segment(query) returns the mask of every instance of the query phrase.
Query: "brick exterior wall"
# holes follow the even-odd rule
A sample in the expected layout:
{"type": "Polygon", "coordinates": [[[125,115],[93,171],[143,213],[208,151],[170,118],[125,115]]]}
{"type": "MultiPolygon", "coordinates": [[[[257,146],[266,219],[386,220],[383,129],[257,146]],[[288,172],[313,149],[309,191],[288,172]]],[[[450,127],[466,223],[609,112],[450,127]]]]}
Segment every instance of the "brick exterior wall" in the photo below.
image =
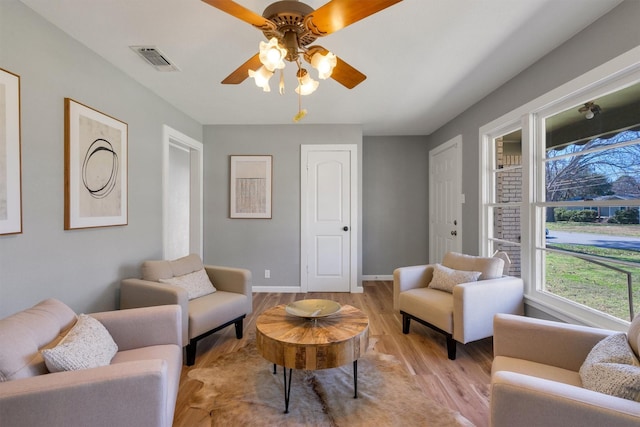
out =
{"type": "MultiPolygon", "coordinates": [[[[495,237],[514,242],[520,242],[521,235],[520,218],[520,213],[518,208],[506,207],[495,210],[494,222],[495,237]]],[[[519,168],[497,173],[496,186],[497,193],[496,202],[501,203],[520,202],[522,197],[522,169],[519,168]]],[[[521,273],[521,254],[520,247],[496,243],[495,249],[507,252],[511,260],[512,264],[508,274],[514,276],[520,277],[521,273]]],[[[522,164],[522,156],[518,155],[505,155],[503,151],[503,140],[500,138],[496,140],[496,164],[499,169],[522,164]]]]}

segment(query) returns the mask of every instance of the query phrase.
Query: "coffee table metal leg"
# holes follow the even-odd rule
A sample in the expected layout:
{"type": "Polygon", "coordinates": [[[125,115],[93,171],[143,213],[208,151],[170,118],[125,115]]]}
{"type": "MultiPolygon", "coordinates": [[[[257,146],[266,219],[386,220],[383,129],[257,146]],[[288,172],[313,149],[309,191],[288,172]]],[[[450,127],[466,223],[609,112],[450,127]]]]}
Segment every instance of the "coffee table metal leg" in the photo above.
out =
{"type": "Polygon", "coordinates": [[[354,382],[354,399],[356,399],[358,398],[357,387],[357,361],[356,359],[353,363],[354,382]]]}
{"type": "Polygon", "coordinates": [[[289,369],[289,378],[287,383],[287,371],[286,367],[283,367],[284,377],[284,383],[285,405],[285,409],[284,413],[286,414],[289,413],[288,409],[289,405],[291,386],[292,373],[292,369],[293,368],[289,369]]]}

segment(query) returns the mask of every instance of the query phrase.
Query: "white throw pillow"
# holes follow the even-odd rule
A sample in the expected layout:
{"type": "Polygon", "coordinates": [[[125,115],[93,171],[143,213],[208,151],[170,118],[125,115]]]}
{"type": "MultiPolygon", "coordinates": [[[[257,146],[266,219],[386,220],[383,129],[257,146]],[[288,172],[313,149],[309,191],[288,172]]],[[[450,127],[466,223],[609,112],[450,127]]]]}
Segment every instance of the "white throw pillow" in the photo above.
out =
{"type": "Polygon", "coordinates": [[[429,288],[436,289],[452,293],[455,286],[459,284],[477,281],[482,272],[472,271],[455,270],[439,264],[435,264],[432,279],[428,286],[429,288]]]}
{"type": "Polygon", "coordinates": [[[640,401],[640,364],[628,342],[626,334],[620,333],[605,338],[595,345],[588,355],[579,372],[583,385],[587,389],[635,401],[640,401]]]}
{"type": "Polygon", "coordinates": [[[204,268],[202,269],[182,276],[178,276],[170,279],[160,279],[160,282],[182,287],[187,290],[189,300],[216,292],[216,289],[211,282],[204,268]]]}
{"type": "Polygon", "coordinates": [[[118,347],[105,327],[97,319],[84,314],[80,314],[76,323],[66,336],[54,348],[41,350],[48,372],[56,372],[77,370],[109,365],[112,359],[118,351],[118,347]]]}

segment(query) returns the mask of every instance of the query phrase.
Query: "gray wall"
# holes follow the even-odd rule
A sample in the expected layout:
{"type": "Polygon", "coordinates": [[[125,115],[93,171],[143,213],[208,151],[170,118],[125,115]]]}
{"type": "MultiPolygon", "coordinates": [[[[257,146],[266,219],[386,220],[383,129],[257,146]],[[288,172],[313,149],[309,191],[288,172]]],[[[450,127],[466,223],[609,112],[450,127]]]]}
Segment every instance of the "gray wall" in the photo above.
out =
{"type": "Polygon", "coordinates": [[[392,274],[394,269],[402,266],[423,264],[428,261],[428,154],[425,136],[370,136],[364,138],[363,173],[364,186],[363,201],[363,274],[369,276],[383,276],[392,274]]]}
{"type": "MultiPolygon", "coordinates": [[[[161,151],[162,124],[168,125],[196,139],[203,140],[203,127],[154,95],[15,0],[1,0],[0,5],[0,66],[21,76],[22,116],[23,235],[0,236],[0,318],[50,296],[62,299],[79,312],[116,308],[119,279],[137,275],[140,261],[162,256],[161,151]],[[129,225],[124,227],[63,231],[63,97],[72,98],[129,123],[129,225]]],[[[365,247],[360,264],[364,275],[390,274],[396,266],[420,263],[427,259],[427,152],[457,135],[463,134],[463,190],[465,194],[463,251],[470,253],[478,252],[478,131],[479,127],[575,77],[640,44],[639,0],[629,0],[428,137],[366,137],[363,144],[360,126],[303,125],[279,126],[208,126],[204,128],[205,157],[205,262],[246,266],[254,271],[256,286],[299,286],[299,146],[303,143],[358,143],[359,147],[362,197],[361,237],[365,247]],[[274,220],[228,220],[228,156],[232,154],[274,154],[274,220]],[[413,203],[416,213],[401,211],[402,221],[394,221],[399,212],[385,210],[413,203]],[[424,200],[396,190],[402,187],[424,195],[424,200]],[[272,269],[272,279],[264,282],[263,269],[272,269]],[[425,237],[411,240],[408,231],[425,237]],[[418,155],[425,159],[422,170],[419,164],[418,155]]],[[[498,66],[489,55],[482,68],[498,66]]]]}
{"type": "Polygon", "coordinates": [[[162,125],[166,124],[198,140],[202,140],[202,126],[141,86],[120,71],[15,0],[1,0],[0,5],[0,67],[21,76],[23,234],[0,237],[0,318],[49,297],[59,298],[78,312],[116,309],[120,278],[139,274],[139,263],[144,259],[162,257],[161,155],[162,125]],[[127,226],[63,231],[64,203],[64,97],[69,97],[128,123],[129,149],[129,213],[127,226]]]}
{"type": "Polygon", "coordinates": [[[211,264],[237,266],[251,269],[254,286],[287,287],[299,287],[300,281],[300,145],[305,144],[358,144],[359,198],[362,199],[362,131],[360,125],[313,125],[294,124],[281,126],[204,126],[205,180],[204,190],[205,204],[205,233],[204,260],[211,264]],[[273,155],[272,219],[229,219],[229,156],[234,154],[273,155]],[[264,279],[264,269],[271,269],[271,279],[264,279]]]}
{"type": "MultiPolygon", "coordinates": [[[[463,207],[463,252],[477,254],[479,250],[479,191],[478,187],[479,171],[479,128],[484,125],[629,50],[640,45],[640,26],[637,21],[640,14],[640,0],[627,0],[590,26],[525,70],[520,74],[428,137],[430,149],[445,142],[459,134],[463,135],[463,170],[462,191],[466,196],[466,203],[463,207]]],[[[481,68],[500,66],[488,57],[481,68]]]]}

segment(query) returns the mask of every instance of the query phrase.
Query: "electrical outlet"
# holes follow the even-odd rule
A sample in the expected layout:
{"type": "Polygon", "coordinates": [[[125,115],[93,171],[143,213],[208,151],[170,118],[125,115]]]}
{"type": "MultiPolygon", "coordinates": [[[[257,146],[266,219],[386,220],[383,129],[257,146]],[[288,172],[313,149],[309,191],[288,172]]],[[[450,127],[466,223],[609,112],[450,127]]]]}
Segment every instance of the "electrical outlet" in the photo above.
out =
{"type": "Polygon", "coordinates": [[[270,270],[266,269],[268,270],[265,270],[264,274],[264,278],[269,279],[271,275],[270,270]]]}

